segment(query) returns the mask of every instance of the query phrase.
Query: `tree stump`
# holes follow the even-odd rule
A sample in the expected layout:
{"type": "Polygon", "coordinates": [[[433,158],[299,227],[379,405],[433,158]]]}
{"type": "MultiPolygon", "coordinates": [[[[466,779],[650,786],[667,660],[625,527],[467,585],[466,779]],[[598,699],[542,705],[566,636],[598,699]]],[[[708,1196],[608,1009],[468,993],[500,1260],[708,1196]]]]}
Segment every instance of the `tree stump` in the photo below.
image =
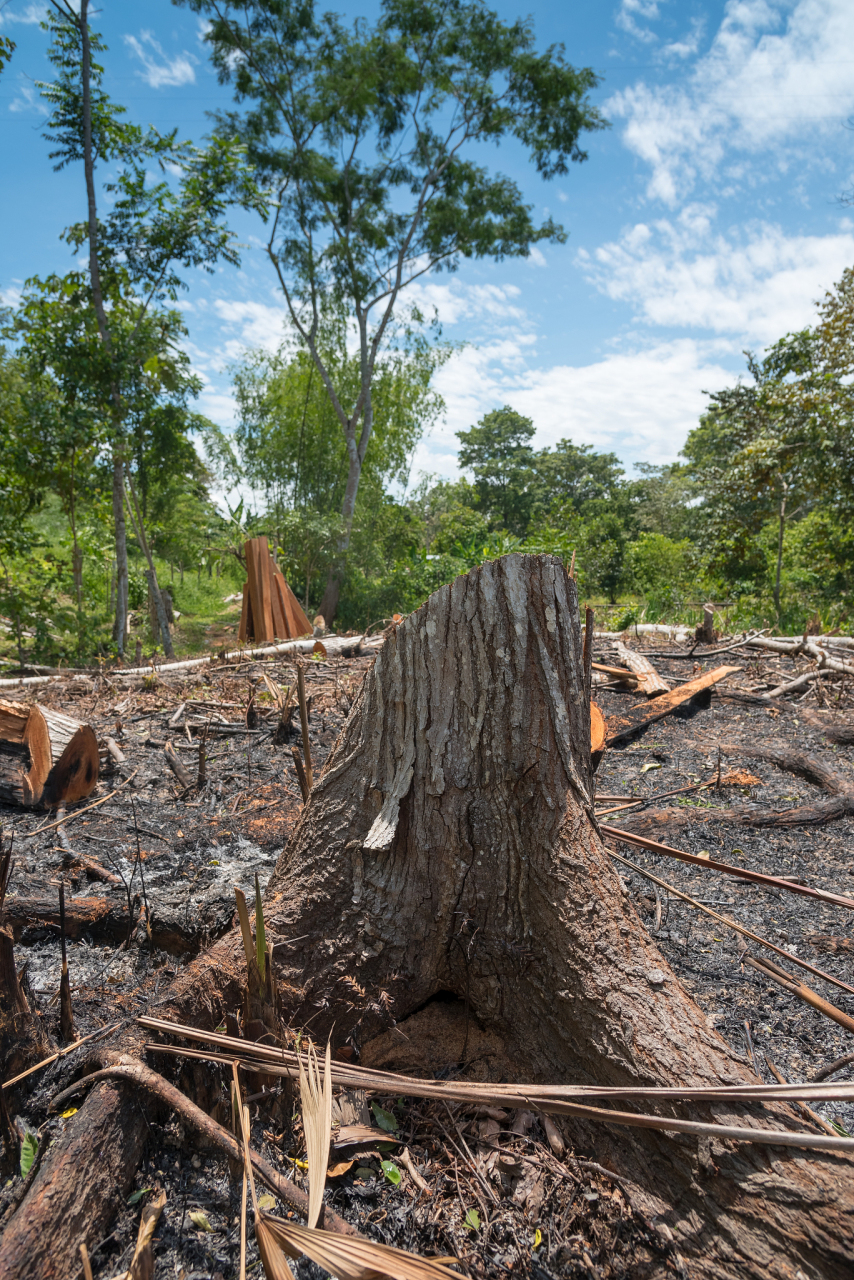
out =
{"type": "MultiPolygon", "coordinates": [[[[715,1086],[754,1079],[741,1058],[715,1033],[658,951],[626,896],[599,837],[592,809],[589,690],[583,674],[582,639],[575,585],[558,559],[515,555],[488,563],[437,592],[387,638],[266,892],[267,933],[295,940],[276,947],[278,986],[283,1012],[292,1025],[307,1025],[314,1036],[361,1044],[448,992],[465,1001],[468,1016],[501,1040],[515,1079],[612,1085],[715,1086]]],[[[661,1218],[674,1233],[694,1275],[783,1277],[851,1275],[852,1161],[843,1157],[700,1140],[636,1129],[575,1126],[572,1140],[632,1181],[634,1203],[661,1218]]],[[[801,1127],[788,1107],[673,1106],[671,1114],[781,1128],[801,1127]]]]}
{"type": "Polygon", "coordinates": [[[47,807],[73,803],[89,795],[97,784],[99,775],[99,757],[97,739],[91,727],[49,708],[12,702],[0,702],[0,800],[25,807],[31,807],[41,802],[47,807]]]}

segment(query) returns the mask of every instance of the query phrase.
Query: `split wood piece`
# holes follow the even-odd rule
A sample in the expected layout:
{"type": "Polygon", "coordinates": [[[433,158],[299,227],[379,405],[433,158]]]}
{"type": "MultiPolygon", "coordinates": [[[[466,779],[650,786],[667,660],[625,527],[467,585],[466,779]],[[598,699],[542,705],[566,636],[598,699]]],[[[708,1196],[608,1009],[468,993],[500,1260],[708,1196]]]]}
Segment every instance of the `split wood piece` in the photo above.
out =
{"type": "Polygon", "coordinates": [[[638,687],[638,678],[632,671],[623,668],[610,666],[592,661],[591,666],[592,670],[603,674],[622,682],[632,689],[638,687]]]}
{"type": "Polygon", "coordinates": [[[115,1214],[123,1207],[150,1129],[143,1109],[139,1104],[139,1090],[120,1082],[109,1081],[97,1084],[61,1136],[47,1152],[32,1187],[0,1239],[0,1276],[24,1280],[66,1280],[79,1272],[81,1241],[92,1250],[103,1238],[115,1214]]]}
{"type": "Polygon", "coordinates": [[[31,807],[40,803],[53,808],[62,803],[73,803],[89,795],[97,784],[99,776],[99,755],[97,739],[91,727],[46,707],[0,701],[0,799],[24,807],[31,807]]]}
{"type": "Polygon", "coordinates": [[[280,572],[275,572],[273,581],[280,601],[281,610],[284,616],[286,630],[283,634],[283,638],[298,638],[313,634],[313,628],[294,593],[280,572]]]}
{"type": "Polygon", "coordinates": [[[164,753],[168,764],[178,780],[185,789],[190,789],[194,785],[191,775],[177,755],[170,740],[164,745],[164,753]]]}
{"type": "Polygon", "coordinates": [[[271,579],[269,549],[266,537],[260,537],[255,539],[247,540],[244,544],[246,559],[248,586],[252,609],[253,636],[256,641],[269,642],[275,638],[273,625],[271,579]]]}
{"type": "Polygon", "coordinates": [[[623,829],[605,824],[600,824],[600,830],[606,836],[697,866],[721,872],[762,885],[788,891],[829,902],[854,910],[854,899],[834,894],[784,878],[771,876],[731,864],[722,863],[709,858],[691,854],[623,829]]]}
{"type": "MultiPolygon", "coordinates": [[[[837,1131],[822,1116],[801,1102],[797,1102],[797,1107],[804,1115],[826,1133],[832,1136],[837,1136],[837,1131]]],[[[773,1062],[765,1054],[765,1061],[771,1073],[780,1084],[787,1084],[786,1079],[773,1062]]]]}
{"type": "Polygon", "coordinates": [[[605,718],[597,705],[590,701],[590,731],[591,753],[595,755],[603,750],[605,746],[607,729],[605,718]]]}
{"type": "MultiPolygon", "coordinates": [[[[589,700],[585,695],[576,587],[557,558],[512,555],[491,561],[438,591],[386,639],[268,887],[264,908],[268,932],[293,941],[275,951],[282,1014],[338,1047],[354,1032],[362,1043],[446,991],[470,1002],[471,1016],[498,1038],[521,1075],[542,1080],[577,1078],[686,1087],[746,1078],[746,1069],[682,988],[624,896],[592,819],[589,700]],[[642,976],[665,974],[653,989],[642,976]],[[356,974],[358,989],[341,979],[356,974]]],[[[850,1214],[854,1212],[854,1165],[841,1155],[767,1162],[755,1148],[715,1149],[716,1177],[699,1182],[694,1148],[643,1130],[609,1132],[574,1120],[573,1141],[596,1145],[600,1161],[620,1168],[650,1212],[666,1213],[695,1276],[788,1277],[797,1266],[840,1278],[850,1273],[850,1214]]],[[[198,964],[188,965],[170,989],[170,1005],[216,1017],[243,967],[242,943],[232,934],[198,964]]],[[[780,1130],[799,1124],[792,1110],[777,1102],[750,1121],[780,1130]]],[[[643,707],[644,717],[665,715],[673,692],[643,707]]]]}
{"type": "Polygon", "coordinates": [[[854,1018],[844,1012],[824,999],[804,983],[766,958],[745,955],[742,962],[758,971],[834,1021],[848,1031],[854,1034],[854,1018]]]}
{"type": "Polygon", "coordinates": [[[743,669],[736,666],[722,666],[680,686],[648,703],[636,704],[620,714],[608,718],[607,742],[608,746],[659,720],[700,693],[711,688],[729,675],[743,669]]]}
{"type": "Polygon", "coordinates": [[[623,663],[637,678],[639,687],[650,699],[670,692],[670,685],[663,680],[650,661],[642,654],[626,647],[623,643],[618,641],[616,645],[616,649],[618,656],[623,663]]]}

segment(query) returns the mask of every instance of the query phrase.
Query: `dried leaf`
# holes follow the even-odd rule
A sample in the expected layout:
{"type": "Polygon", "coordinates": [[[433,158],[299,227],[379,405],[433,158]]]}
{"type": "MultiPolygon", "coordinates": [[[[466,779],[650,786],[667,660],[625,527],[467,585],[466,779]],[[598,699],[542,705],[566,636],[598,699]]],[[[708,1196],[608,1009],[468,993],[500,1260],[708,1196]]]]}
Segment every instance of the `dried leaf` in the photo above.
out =
{"type": "MultiPolygon", "coordinates": [[[[126,1280],[148,1280],[154,1273],[151,1245],[153,1235],[166,1202],[166,1193],[162,1189],[155,1198],[143,1207],[138,1236],[131,1264],[126,1275],[126,1280]]],[[[209,1224],[207,1229],[211,1230],[209,1224]]]]}
{"type": "Polygon", "coordinates": [[[660,769],[663,767],[659,762],[649,761],[643,765],[641,769],[641,773],[645,773],[652,770],[660,769]]]}
{"type": "Polygon", "coordinates": [[[309,1042],[306,1058],[301,1054],[299,1058],[299,1074],[302,1111],[309,1170],[309,1196],[308,1225],[312,1228],[316,1226],[321,1211],[332,1129],[331,1047],[327,1042],[323,1082],[321,1082],[316,1053],[313,1044],[309,1042]]]}
{"type": "Polygon", "coordinates": [[[264,1239],[274,1238],[282,1252],[294,1257],[304,1254],[339,1280],[376,1280],[376,1276],[389,1276],[399,1280],[448,1280],[452,1277],[459,1279],[459,1273],[451,1270],[447,1262],[425,1258],[357,1236],[334,1234],[263,1214],[256,1221],[256,1232],[269,1280],[279,1280],[280,1273],[268,1269],[261,1241],[263,1233],[264,1239]],[[258,1234],[259,1221],[263,1232],[258,1234]]]}
{"type": "Polygon", "coordinates": [[[256,912],[256,959],[262,983],[265,977],[266,949],[266,940],[263,911],[263,905],[258,876],[256,871],[255,878],[256,912]]]}
{"type": "Polygon", "coordinates": [[[66,1119],[70,1118],[76,1114],[79,1108],[73,1107],[67,1109],[61,1113],[61,1118],[66,1119]]]}
{"type": "Polygon", "coordinates": [[[205,1232],[212,1232],[213,1229],[206,1214],[202,1211],[191,1211],[188,1216],[193,1225],[199,1230],[205,1232]]]}
{"type": "Polygon", "coordinates": [[[275,1198],[269,1194],[264,1194],[258,1198],[258,1208],[267,1211],[274,1210],[276,1203],[275,1198]]]}
{"type": "Polygon", "coordinates": [[[341,1177],[351,1169],[355,1161],[351,1160],[338,1163],[330,1167],[327,1171],[327,1178],[334,1178],[341,1177]]]}

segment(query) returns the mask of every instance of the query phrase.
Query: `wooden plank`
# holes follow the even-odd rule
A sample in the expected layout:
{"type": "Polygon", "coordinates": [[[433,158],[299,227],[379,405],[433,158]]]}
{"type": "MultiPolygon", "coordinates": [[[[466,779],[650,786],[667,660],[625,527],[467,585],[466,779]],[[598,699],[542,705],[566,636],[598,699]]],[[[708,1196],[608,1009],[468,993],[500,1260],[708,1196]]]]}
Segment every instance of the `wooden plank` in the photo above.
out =
{"type": "Polygon", "coordinates": [[[275,584],[281,599],[285,619],[288,630],[288,639],[293,639],[312,634],[312,627],[294,594],[281,573],[277,572],[274,579],[275,584]]]}
{"type": "Polygon", "coordinates": [[[269,568],[270,556],[266,537],[260,537],[246,541],[245,547],[250,598],[252,609],[254,629],[254,638],[256,642],[270,642],[273,638],[273,625],[269,568]]]}
{"type": "Polygon", "coordinates": [[[710,688],[730,674],[742,670],[741,666],[722,666],[680,686],[648,703],[636,704],[621,714],[608,717],[606,742],[607,746],[662,718],[704,690],[710,688]]]}
{"type": "Polygon", "coordinates": [[[288,640],[290,638],[283,606],[281,593],[275,580],[278,572],[271,556],[270,564],[271,604],[272,610],[274,634],[276,638],[288,640]]]}

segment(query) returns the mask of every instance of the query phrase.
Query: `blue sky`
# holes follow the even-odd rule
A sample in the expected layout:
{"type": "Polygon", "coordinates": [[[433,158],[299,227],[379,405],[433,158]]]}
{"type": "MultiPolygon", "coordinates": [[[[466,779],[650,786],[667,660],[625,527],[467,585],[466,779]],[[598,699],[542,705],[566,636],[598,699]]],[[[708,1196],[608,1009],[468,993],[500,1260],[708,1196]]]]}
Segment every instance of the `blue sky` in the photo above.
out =
{"type": "MultiPolygon", "coordinates": [[[[540,45],[563,41],[570,62],[592,66],[603,78],[594,97],[613,127],[589,138],[589,160],[553,183],[540,182],[514,146],[495,152],[493,165],[517,179],[538,214],[552,213],[570,232],[566,245],[545,245],[524,263],[465,263],[456,275],[438,275],[419,286],[418,302],[437,307],[447,337],[465,345],[438,377],[447,415],[418,450],[413,470],[455,475],[456,432],[505,402],[534,419],[539,446],[566,437],[616,452],[625,463],[673,461],[711,392],[733,382],[744,369],[743,347],[758,348],[811,321],[816,301],[854,260],[854,212],[838,200],[854,184],[854,68],[853,0],[621,0],[566,4],[494,2],[504,18],[531,14],[540,45]]],[[[54,174],[40,132],[44,112],[33,82],[48,75],[40,4],[10,0],[0,10],[0,29],[19,46],[0,83],[4,191],[0,215],[0,293],[12,303],[26,276],[68,269],[71,257],[57,237],[64,226],[85,216],[82,168],[54,174]]],[[[198,142],[209,127],[205,113],[231,101],[209,68],[197,17],[162,0],[133,5],[105,0],[95,21],[108,43],[106,87],[137,122],[178,130],[198,142]]],[[[192,274],[184,301],[192,358],[206,385],[198,407],[225,427],[233,422],[229,367],[249,345],[275,347],[283,334],[284,310],[262,248],[260,223],[243,215],[234,222],[245,246],[242,269],[192,274]]],[[[371,17],[377,6],[347,2],[338,11],[371,17]]]]}

